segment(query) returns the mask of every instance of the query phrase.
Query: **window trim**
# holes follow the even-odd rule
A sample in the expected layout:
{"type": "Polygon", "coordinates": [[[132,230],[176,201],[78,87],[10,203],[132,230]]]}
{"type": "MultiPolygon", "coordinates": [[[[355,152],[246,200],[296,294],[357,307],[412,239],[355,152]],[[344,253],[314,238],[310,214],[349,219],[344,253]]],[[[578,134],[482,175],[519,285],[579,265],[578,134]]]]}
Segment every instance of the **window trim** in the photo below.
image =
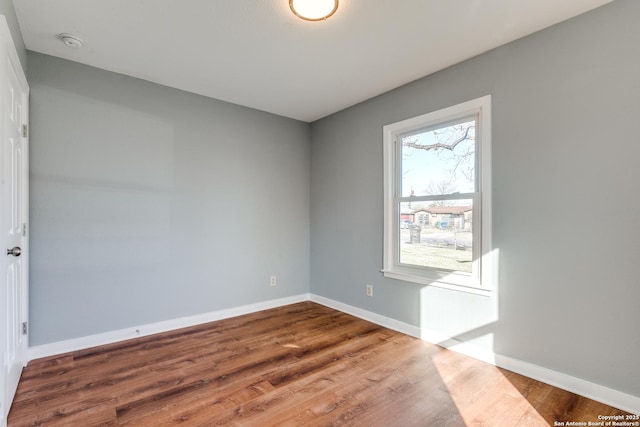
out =
{"type": "MultiPolygon", "coordinates": [[[[489,295],[494,286],[494,263],[491,244],[492,229],[491,190],[491,94],[473,100],[387,125],[383,127],[384,218],[383,251],[383,273],[385,277],[411,282],[478,294],[489,295]],[[477,115],[476,144],[476,187],[474,193],[464,193],[465,198],[473,198],[474,237],[474,262],[477,266],[472,273],[448,271],[425,267],[403,265],[399,263],[399,249],[400,199],[408,199],[402,196],[399,179],[402,169],[402,162],[396,142],[400,136],[437,126],[444,126],[453,121],[477,115]],[[476,214],[480,221],[480,227],[476,229],[476,214]]],[[[411,201],[448,198],[459,195],[445,195],[443,196],[412,196],[411,201]]]]}

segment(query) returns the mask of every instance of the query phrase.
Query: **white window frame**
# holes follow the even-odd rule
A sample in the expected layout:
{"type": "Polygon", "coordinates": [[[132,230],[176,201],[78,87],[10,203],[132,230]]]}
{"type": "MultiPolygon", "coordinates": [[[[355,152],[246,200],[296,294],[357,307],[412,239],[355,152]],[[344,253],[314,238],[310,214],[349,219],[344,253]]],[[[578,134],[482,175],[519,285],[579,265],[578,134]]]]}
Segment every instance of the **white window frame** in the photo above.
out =
{"type": "Polygon", "coordinates": [[[491,122],[491,96],[487,95],[467,102],[384,126],[383,132],[384,186],[384,228],[383,273],[385,277],[479,294],[489,294],[494,286],[494,263],[491,244],[491,122]],[[402,168],[401,148],[398,142],[403,135],[439,127],[460,119],[473,116],[477,117],[476,128],[476,159],[475,163],[476,177],[476,185],[475,192],[462,195],[428,196],[418,196],[402,197],[401,180],[402,168]],[[473,198],[473,260],[472,273],[400,264],[400,203],[410,201],[427,201],[431,199],[454,199],[457,198],[473,198]]]}

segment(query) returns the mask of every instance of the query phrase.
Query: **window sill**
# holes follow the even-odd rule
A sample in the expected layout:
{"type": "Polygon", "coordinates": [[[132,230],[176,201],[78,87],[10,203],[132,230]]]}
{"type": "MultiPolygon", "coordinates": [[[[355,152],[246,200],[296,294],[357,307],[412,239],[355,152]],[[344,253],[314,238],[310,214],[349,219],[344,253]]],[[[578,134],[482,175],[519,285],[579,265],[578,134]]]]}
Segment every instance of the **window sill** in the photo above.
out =
{"type": "Polygon", "coordinates": [[[441,277],[431,277],[413,274],[409,272],[382,270],[384,277],[431,286],[478,295],[489,296],[492,294],[492,289],[484,286],[475,285],[470,278],[460,277],[455,277],[450,279],[452,275],[441,277]]]}

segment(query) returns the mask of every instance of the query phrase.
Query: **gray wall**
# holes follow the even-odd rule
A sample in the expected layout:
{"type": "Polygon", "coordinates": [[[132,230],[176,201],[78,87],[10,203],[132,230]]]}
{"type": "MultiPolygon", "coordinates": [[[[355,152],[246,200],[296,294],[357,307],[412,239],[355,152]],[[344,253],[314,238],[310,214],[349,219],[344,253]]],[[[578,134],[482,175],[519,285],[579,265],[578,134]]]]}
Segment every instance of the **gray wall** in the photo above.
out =
{"type": "Polygon", "coordinates": [[[17,19],[13,3],[11,0],[0,0],[0,14],[5,16],[8,26],[22,66],[25,71],[26,69],[26,61],[27,53],[24,42],[17,19]]]}
{"type": "Polygon", "coordinates": [[[475,344],[486,349],[640,396],[640,345],[639,322],[640,281],[638,273],[640,200],[636,197],[640,180],[640,149],[637,126],[640,109],[640,58],[637,54],[640,41],[640,1],[619,0],[594,11],[499,48],[313,123],[311,135],[311,289],[314,293],[475,344]],[[492,298],[385,279],[379,271],[382,265],[382,126],[488,94],[493,95],[493,245],[499,252],[499,288],[492,298]],[[365,283],[374,284],[374,298],[365,297],[365,283]]]}
{"type": "Polygon", "coordinates": [[[30,286],[31,346],[304,293],[309,291],[309,124],[221,102],[29,51],[29,79],[31,87],[31,276],[30,286]],[[270,274],[277,274],[278,286],[269,287],[270,274]]]}

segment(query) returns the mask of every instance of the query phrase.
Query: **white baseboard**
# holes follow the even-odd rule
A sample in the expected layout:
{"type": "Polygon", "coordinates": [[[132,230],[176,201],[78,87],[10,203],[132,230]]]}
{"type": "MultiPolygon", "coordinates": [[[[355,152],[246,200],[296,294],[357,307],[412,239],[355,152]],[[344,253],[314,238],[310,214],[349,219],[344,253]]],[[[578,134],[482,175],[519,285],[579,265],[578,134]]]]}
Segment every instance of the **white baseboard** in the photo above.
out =
{"type": "Polygon", "coordinates": [[[432,331],[422,329],[390,318],[317,295],[311,294],[310,299],[315,302],[372,322],[396,331],[401,332],[465,355],[571,392],[634,414],[640,414],[640,398],[632,395],[623,393],[616,390],[524,361],[495,353],[488,349],[454,339],[449,336],[432,331]]]}
{"type": "Polygon", "coordinates": [[[314,294],[302,294],[295,296],[278,299],[166,321],[42,345],[29,348],[28,353],[29,360],[65,353],[187,327],[309,300],[394,330],[432,343],[528,377],[635,414],[640,414],[640,397],[627,394],[575,377],[510,357],[497,354],[488,349],[460,341],[433,331],[428,331],[412,325],[362,309],[314,294]]]}
{"type": "Polygon", "coordinates": [[[226,309],[165,321],[122,329],[53,343],[30,347],[28,351],[28,361],[36,359],[122,341],[135,338],[197,325],[260,311],[310,300],[308,293],[295,296],[272,300],[226,309]]]}
{"type": "Polygon", "coordinates": [[[310,294],[310,300],[317,303],[354,316],[405,334],[418,338],[420,338],[420,328],[412,325],[365,310],[314,294],[310,294]]]}
{"type": "Polygon", "coordinates": [[[506,356],[495,354],[495,365],[508,370],[571,392],[588,398],[634,414],[640,414],[640,397],[638,397],[628,394],[597,384],[534,364],[506,356]]]}

